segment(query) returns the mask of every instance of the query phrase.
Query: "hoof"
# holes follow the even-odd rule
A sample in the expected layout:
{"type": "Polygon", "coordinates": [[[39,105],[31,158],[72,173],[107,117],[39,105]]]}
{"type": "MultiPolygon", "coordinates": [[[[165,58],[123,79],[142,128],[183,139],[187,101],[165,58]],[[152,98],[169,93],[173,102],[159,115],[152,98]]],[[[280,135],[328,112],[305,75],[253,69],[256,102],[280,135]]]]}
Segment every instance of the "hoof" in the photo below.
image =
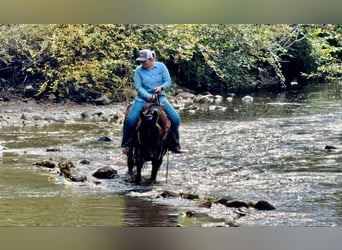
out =
{"type": "Polygon", "coordinates": [[[142,178],[140,177],[135,177],[135,184],[139,185],[140,183],[141,185],[142,178]]]}

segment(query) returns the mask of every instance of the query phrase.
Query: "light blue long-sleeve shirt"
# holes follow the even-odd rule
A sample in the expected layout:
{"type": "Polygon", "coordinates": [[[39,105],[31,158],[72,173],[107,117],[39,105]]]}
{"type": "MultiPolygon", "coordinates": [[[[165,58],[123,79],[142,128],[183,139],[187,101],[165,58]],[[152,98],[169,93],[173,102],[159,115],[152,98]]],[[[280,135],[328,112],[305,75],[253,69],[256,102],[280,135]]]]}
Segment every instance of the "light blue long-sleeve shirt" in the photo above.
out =
{"type": "Polygon", "coordinates": [[[154,88],[161,86],[164,90],[158,95],[165,96],[165,92],[171,85],[171,78],[168,70],[164,63],[160,62],[154,62],[154,67],[150,70],[144,69],[141,65],[136,68],[135,75],[135,87],[138,92],[137,100],[141,100],[146,101],[150,100],[154,92],[154,88]]]}

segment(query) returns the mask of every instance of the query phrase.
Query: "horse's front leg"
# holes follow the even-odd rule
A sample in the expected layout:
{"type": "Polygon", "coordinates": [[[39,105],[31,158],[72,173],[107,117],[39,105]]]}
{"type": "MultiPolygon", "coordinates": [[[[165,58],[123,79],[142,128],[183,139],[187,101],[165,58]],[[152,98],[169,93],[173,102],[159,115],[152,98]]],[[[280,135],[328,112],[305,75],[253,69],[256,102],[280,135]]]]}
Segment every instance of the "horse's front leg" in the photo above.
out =
{"type": "Polygon", "coordinates": [[[132,177],[133,173],[134,161],[133,149],[130,149],[130,150],[127,155],[127,162],[129,176],[130,174],[132,177]]]}
{"type": "Polygon", "coordinates": [[[157,174],[160,167],[162,163],[162,160],[160,159],[156,159],[152,161],[152,169],[150,181],[153,182],[157,181],[156,180],[157,174]]]}
{"type": "Polygon", "coordinates": [[[144,164],[144,161],[138,160],[140,161],[136,161],[136,169],[137,171],[135,179],[136,184],[140,184],[142,179],[141,174],[142,168],[144,164]]]}

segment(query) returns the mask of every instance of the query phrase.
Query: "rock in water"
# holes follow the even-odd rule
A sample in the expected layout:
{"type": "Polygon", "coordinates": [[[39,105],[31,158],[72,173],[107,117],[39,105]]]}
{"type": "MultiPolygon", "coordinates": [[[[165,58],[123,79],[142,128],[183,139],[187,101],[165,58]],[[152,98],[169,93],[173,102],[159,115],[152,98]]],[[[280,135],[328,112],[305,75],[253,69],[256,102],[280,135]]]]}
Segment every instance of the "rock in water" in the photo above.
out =
{"type": "Polygon", "coordinates": [[[110,167],[104,167],[97,169],[95,173],[93,173],[93,177],[100,179],[112,179],[116,177],[117,175],[117,171],[114,169],[110,167]]]}
{"type": "Polygon", "coordinates": [[[49,161],[40,161],[42,162],[37,162],[32,165],[35,165],[40,166],[48,168],[55,168],[56,166],[57,165],[53,162],[49,161]]]}
{"type": "Polygon", "coordinates": [[[227,208],[228,207],[237,208],[244,207],[248,208],[248,204],[246,202],[235,200],[231,201],[230,201],[225,204],[227,208]]]}
{"type": "Polygon", "coordinates": [[[260,210],[275,210],[276,208],[268,202],[266,201],[261,200],[257,202],[254,206],[255,209],[260,210]]]}
{"type": "Polygon", "coordinates": [[[109,137],[103,136],[105,137],[101,137],[96,141],[101,142],[111,142],[112,141],[109,137]]]}

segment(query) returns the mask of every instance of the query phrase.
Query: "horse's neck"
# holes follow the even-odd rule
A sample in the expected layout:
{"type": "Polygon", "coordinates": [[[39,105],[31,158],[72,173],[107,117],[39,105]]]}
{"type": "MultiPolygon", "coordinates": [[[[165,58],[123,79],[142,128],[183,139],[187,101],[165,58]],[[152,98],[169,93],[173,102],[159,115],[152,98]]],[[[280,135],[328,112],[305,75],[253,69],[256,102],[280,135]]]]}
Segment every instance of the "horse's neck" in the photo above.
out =
{"type": "MultiPolygon", "coordinates": [[[[157,104],[153,103],[146,103],[144,107],[144,111],[142,112],[152,113],[153,111],[157,111],[158,113],[157,126],[158,126],[160,130],[160,134],[163,138],[163,140],[166,140],[167,135],[170,129],[171,125],[170,119],[168,117],[163,107],[157,104]],[[148,109],[145,108],[148,107],[148,109]]],[[[140,118],[137,125],[137,129],[139,132],[143,120],[140,118]]]]}
{"type": "Polygon", "coordinates": [[[162,134],[167,134],[171,126],[171,124],[170,120],[165,111],[165,109],[163,105],[160,105],[153,103],[152,104],[149,108],[149,109],[151,112],[156,111],[158,112],[158,120],[157,122],[160,127],[162,130],[162,134]]]}
{"type": "Polygon", "coordinates": [[[171,126],[171,124],[170,120],[167,115],[165,111],[161,110],[161,113],[160,111],[159,116],[158,123],[162,129],[164,134],[168,133],[169,130],[171,126]]]}

